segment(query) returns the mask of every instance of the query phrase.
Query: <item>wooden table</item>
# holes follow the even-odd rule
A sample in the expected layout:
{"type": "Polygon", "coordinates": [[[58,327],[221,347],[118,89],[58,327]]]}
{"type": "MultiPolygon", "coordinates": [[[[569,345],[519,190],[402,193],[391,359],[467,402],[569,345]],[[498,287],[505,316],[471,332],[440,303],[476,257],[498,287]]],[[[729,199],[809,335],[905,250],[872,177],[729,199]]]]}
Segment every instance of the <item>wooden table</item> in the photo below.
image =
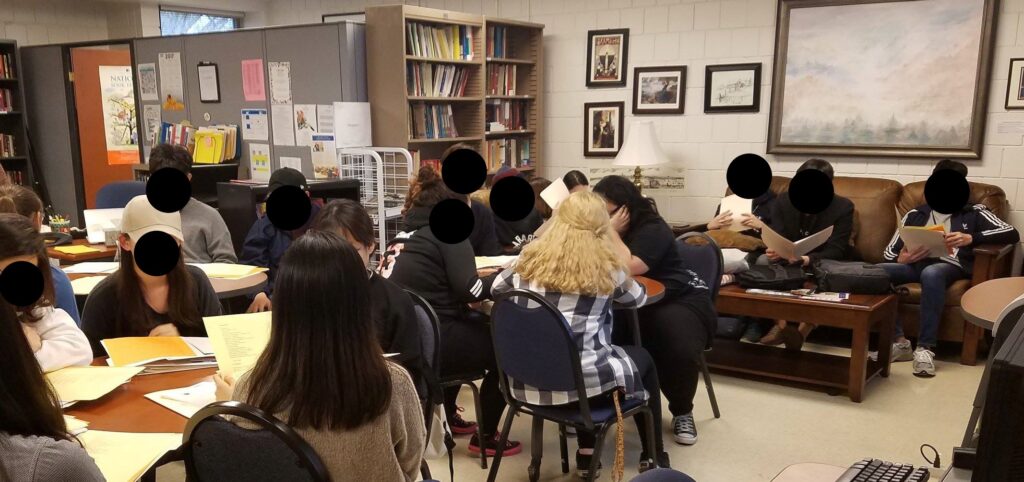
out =
{"type": "MultiPolygon", "coordinates": [[[[242,278],[236,279],[209,278],[212,286],[220,299],[224,299],[251,294],[262,290],[268,279],[266,273],[257,273],[242,278]]],[[[99,273],[86,274],[84,273],[73,273],[68,275],[70,280],[94,276],[106,276],[109,274],[99,273]]],[[[87,296],[88,293],[75,292],[75,296],[87,296]]]]}
{"type": "Polygon", "coordinates": [[[718,313],[811,323],[853,330],[853,338],[850,358],[804,351],[795,352],[767,346],[720,339],[715,341],[715,349],[707,353],[708,365],[713,368],[833,388],[847,389],[851,401],[862,402],[866,382],[877,375],[888,378],[892,338],[897,308],[896,295],[852,295],[845,302],[831,302],[746,293],[744,289],[734,285],[721,287],[717,301],[718,313]],[[873,327],[878,330],[878,361],[868,360],[868,338],[873,327]]]}
{"type": "Polygon", "coordinates": [[[961,308],[965,319],[975,325],[985,329],[992,329],[1000,314],[1009,304],[1024,293],[1024,277],[1008,277],[990,280],[974,286],[967,290],[961,298],[961,308]]]}
{"type": "Polygon", "coordinates": [[[91,244],[85,239],[72,240],[71,246],[88,246],[99,250],[100,251],[78,254],[69,254],[58,251],[53,247],[47,247],[47,253],[50,258],[61,260],[61,264],[73,264],[86,261],[112,260],[115,256],[117,252],[117,246],[107,246],[104,244],[91,244]]]}
{"type": "Polygon", "coordinates": [[[661,282],[642,276],[635,276],[633,278],[645,287],[648,300],[647,299],[647,304],[653,304],[659,301],[664,297],[665,291],[665,287],[661,282]]]}

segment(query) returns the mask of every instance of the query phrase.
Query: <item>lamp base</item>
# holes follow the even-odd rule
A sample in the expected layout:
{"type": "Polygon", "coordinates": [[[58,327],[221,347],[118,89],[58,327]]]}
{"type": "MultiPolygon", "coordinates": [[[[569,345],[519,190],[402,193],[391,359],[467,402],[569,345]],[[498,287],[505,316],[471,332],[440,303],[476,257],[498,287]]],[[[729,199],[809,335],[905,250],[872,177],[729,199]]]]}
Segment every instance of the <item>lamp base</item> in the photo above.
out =
{"type": "Polygon", "coordinates": [[[636,166],[634,171],[633,182],[638,191],[642,192],[642,171],[640,166],[636,166]]]}

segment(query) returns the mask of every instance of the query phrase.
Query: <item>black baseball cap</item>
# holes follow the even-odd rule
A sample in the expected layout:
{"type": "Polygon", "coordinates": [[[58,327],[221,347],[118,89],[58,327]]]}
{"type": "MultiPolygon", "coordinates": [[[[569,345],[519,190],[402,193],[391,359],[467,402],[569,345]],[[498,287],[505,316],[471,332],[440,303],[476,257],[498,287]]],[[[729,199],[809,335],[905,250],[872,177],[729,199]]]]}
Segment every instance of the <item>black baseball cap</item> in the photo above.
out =
{"type": "Polygon", "coordinates": [[[276,188],[284,186],[293,186],[298,187],[304,191],[308,191],[308,185],[305,176],[299,171],[292,168],[280,168],[272,173],[269,183],[269,191],[273,192],[276,188]]]}

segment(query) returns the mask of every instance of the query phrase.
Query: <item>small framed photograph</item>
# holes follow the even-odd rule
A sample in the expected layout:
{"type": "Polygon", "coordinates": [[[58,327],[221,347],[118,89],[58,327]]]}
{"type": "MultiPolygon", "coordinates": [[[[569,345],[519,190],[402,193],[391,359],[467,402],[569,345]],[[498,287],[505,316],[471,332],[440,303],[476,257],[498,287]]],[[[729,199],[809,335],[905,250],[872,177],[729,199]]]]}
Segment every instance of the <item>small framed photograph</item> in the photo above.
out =
{"type": "Polygon", "coordinates": [[[626,85],[627,60],[629,48],[628,43],[630,29],[626,29],[615,29],[588,31],[587,74],[586,86],[591,87],[622,87],[626,85]]]}
{"type": "Polygon", "coordinates": [[[706,66],[704,113],[733,113],[737,112],[752,113],[759,112],[760,104],[761,76],[762,63],[713,65],[706,66]]]}
{"type": "Polygon", "coordinates": [[[1024,58],[1014,58],[1010,60],[1010,68],[1009,73],[1005,108],[1009,110],[1016,109],[1024,109],[1024,58]]]}
{"type": "Polygon", "coordinates": [[[585,103],[584,144],[584,157],[612,157],[616,156],[621,146],[623,139],[624,102],[602,102],[598,103],[585,103]]]}
{"type": "Polygon", "coordinates": [[[685,87],[686,81],[686,66],[667,66],[663,67],[634,67],[633,96],[633,102],[632,106],[634,114],[682,114],[684,110],[685,87]]]}

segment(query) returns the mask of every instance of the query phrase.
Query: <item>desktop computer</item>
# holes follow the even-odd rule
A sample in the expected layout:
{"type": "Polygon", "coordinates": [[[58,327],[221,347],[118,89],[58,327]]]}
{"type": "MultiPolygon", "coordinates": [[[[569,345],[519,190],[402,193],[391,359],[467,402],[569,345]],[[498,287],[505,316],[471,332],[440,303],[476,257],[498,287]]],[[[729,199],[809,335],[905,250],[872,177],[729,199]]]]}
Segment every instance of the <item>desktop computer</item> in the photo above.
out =
{"type": "Polygon", "coordinates": [[[1024,481],[1024,323],[1016,323],[1015,326],[1001,326],[996,336],[997,342],[994,348],[998,350],[991,362],[987,392],[981,418],[977,452],[971,482],[1024,481]]]}

